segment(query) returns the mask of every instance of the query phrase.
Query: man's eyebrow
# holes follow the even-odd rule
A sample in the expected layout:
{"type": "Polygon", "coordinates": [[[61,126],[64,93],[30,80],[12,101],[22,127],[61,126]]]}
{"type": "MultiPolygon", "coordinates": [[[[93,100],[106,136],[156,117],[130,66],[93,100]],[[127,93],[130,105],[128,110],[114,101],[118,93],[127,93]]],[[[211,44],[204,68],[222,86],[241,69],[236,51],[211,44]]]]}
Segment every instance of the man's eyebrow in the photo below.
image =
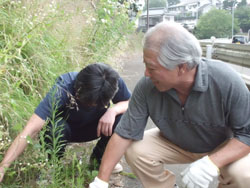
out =
{"type": "Polygon", "coordinates": [[[145,62],[144,60],[145,65],[149,67],[155,67],[155,63],[150,61],[151,62],[145,62]]]}

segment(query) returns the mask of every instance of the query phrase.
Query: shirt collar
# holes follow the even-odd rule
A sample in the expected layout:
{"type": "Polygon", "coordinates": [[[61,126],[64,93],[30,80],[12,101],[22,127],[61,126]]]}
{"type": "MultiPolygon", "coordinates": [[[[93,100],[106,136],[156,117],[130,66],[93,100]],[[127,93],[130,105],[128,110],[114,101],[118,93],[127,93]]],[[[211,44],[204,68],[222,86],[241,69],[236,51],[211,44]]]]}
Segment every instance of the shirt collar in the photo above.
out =
{"type": "Polygon", "coordinates": [[[202,59],[199,64],[197,68],[197,74],[196,72],[195,82],[193,87],[192,90],[196,91],[205,92],[208,88],[208,70],[207,65],[205,59],[202,59]]]}

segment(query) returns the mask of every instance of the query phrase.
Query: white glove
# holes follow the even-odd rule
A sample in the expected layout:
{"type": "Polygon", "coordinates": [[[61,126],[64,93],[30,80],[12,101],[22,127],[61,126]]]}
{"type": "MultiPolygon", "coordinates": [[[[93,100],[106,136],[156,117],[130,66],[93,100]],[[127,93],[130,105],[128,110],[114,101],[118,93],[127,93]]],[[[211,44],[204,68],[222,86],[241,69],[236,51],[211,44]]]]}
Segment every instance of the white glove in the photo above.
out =
{"type": "Polygon", "coordinates": [[[108,183],[102,180],[97,177],[96,176],[93,182],[89,184],[89,188],[108,188],[108,183]]]}
{"type": "Polygon", "coordinates": [[[190,164],[188,168],[187,168],[182,172],[181,173],[182,178],[181,185],[182,188],[208,188],[211,181],[212,183],[213,179],[214,178],[219,176],[219,168],[212,162],[208,156],[206,156],[190,164]]]}

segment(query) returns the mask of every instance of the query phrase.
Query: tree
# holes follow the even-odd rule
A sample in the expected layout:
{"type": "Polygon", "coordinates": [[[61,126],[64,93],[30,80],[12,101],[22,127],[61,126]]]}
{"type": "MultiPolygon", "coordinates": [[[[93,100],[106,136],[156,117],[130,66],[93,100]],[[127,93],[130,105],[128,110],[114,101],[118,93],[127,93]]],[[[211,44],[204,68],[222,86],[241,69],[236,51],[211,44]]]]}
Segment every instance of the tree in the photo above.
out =
{"type": "Polygon", "coordinates": [[[236,5],[236,0],[224,0],[223,3],[223,9],[226,10],[232,10],[233,4],[235,3],[236,5]]]}
{"type": "Polygon", "coordinates": [[[224,0],[223,3],[223,9],[228,10],[230,10],[232,13],[232,9],[233,5],[235,8],[237,4],[237,8],[241,7],[245,7],[247,4],[247,0],[241,0],[241,2],[239,2],[236,0],[224,0]]]}
{"type": "Polygon", "coordinates": [[[236,9],[235,14],[235,19],[236,17],[239,23],[239,25],[243,32],[248,32],[248,31],[250,28],[250,7],[244,6],[246,7],[241,7],[236,9]]]}
{"type": "MultiPolygon", "coordinates": [[[[211,37],[212,36],[214,36],[218,38],[222,38],[226,37],[231,36],[232,24],[232,16],[227,11],[223,10],[212,9],[207,13],[202,16],[201,17],[199,20],[194,34],[200,39],[207,39],[211,37]]],[[[239,29],[238,24],[236,19],[234,23],[234,29],[236,33],[239,29]]]]}
{"type": "Polygon", "coordinates": [[[242,0],[241,2],[237,4],[237,8],[240,7],[245,7],[247,5],[247,1],[246,0],[242,0]]]}

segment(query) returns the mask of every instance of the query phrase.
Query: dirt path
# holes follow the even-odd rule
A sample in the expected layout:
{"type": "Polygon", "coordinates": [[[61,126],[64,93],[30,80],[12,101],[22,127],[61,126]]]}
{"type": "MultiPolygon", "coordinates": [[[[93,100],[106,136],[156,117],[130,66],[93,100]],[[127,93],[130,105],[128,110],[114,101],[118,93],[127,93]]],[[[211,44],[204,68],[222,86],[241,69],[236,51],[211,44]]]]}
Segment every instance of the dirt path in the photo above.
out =
{"type": "MultiPolygon", "coordinates": [[[[129,53],[129,55],[125,54],[122,56],[120,60],[123,65],[122,64],[123,69],[119,72],[121,77],[122,77],[130,90],[132,92],[137,82],[142,76],[144,72],[144,66],[142,62],[142,51],[140,50],[141,51],[129,53]]],[[[142,186],[140,182],[135,178],[131,178],[126,175],[116,174],[111,176],[110,182],[111,188],[117,188],[121,187],[126,188],[142,188],[142,186]]],[[[131,171],[124,158],[122,158],[121,163],[124,169],[125,174],[126,173],[131,173],[131,171]]]]}

